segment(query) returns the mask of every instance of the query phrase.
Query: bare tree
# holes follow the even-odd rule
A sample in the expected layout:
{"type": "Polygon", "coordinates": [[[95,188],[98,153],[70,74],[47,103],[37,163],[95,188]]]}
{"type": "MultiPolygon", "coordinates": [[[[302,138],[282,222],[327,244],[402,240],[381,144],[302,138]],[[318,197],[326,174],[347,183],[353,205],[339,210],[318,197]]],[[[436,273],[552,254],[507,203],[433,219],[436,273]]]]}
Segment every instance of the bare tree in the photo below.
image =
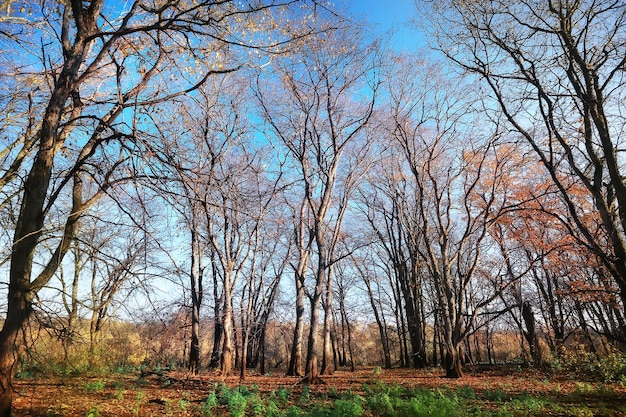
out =
{"type": "MultiPolygon", "coordinates": [[[[395,70],[389,84],[389,134],[401,158],[387,169],[392,191],[402,196],[392,200],[411,203],[408,208],[395,208],[404,218],[394,220],[387,217],[384,221],[405,222],[396,226],[402,230],[409,241],[406,257],[410,260],[411,274],[422,274],[432,286],[442,324],[442,335],[445,348],[445,367],[448,378],[462,376],[460,350],[461,344],[471,332],[479,311],[493,301],[507,285],[500,274],[485,267],[483,253],[489,245],[489,229],[509,204],[505,173],[510,165],[509,153],[500,151],[494,144],[498,131],[479,131],[475,124],[475,102],[466,99],[468,86],[462,80],[437,75],[441,68],[436,65],[428,66],[416,56],[400,56],[395,59],[395,70]],[[417,70],[426,75],[416,76],[417,70]]],[[[405,298],[405,302],[410,304],[411,297],[419,298],[421,294],[417,293],[405,298]]],[[[417,275],[414,282],[419,283],[424,280],[417,275]]],[[[401,286],[402,293],[408,291],[401,286]]]]}
{"type": "MultiPolygon", "coordinates": [[[[418,251],[422,243],[423,226],[421,218],[415,215],[417,211],[415,205],[415,190],[403,176],[401,164],[396,156],[392,153],[381,159],[381,164],[370,172],[368,181],[361,190],[364,215],[375,236],[374,240],[384,253],[384,262],[390,265],[389,281],[392,288],[396,289],[396,302],[397,316],[401,318],[398,324],[403,336],[406,326],[412,351],[410,354],[412,366],[419,369],[426,365],[426,338],[425,334],[426,322],[424,311],[424,272],[423,263],[418,251]]],[[[365,282],[371,299],[373,295],[370,282],[365,282]]],[[[390,367],[390,358],[387,351],[386,366],[390,367]]]]}
{"type": "MultiPolygon", "coordinates": [[[[626,305],[626,184],[623,173],[624,131],[624,69],[626,62],[626,5],[620,1],[599,2],[595,1],[534,0],[509,3],[503,1],[485,2],[449,1],[437,8],[433,22],[440,48],[456,64],[480,78],[493,102],[489,112],[501,112],[520,138],[520,146],[529,147],[539,159],[557,190],[568,214],[560,217],[573,236],[597,256],[620,288],[622,308],[626,305]],[[571,192],[573,181],[585,188],[593,201],[595,211],[601,222],[603,232],[598,234],[571,192]]],[[[621,329],[623,340],[626,330],[621,329]]]]}
{"type": "Polygon", "coordinates": [[[305,197],[301,197],[297,208],[289,207],[292,213],[293,243],[297,251],[296,260],[296,264],[291,264],[294,271],[295,295],[295,311],[296,315],[289,363],[287,375],[292,376],[303,376],[303,368],[302,347],[304,332],[305,296],[305,278],[310,261],[313,242],[313,238],[310,212],[307,208],[305,197]]]}
{"type": "MultiPolygon", "coordinates": [[[[265,119],[293,162],[299,176],[296,180],[301,188],[304,204],[301,212],[310,217],[309,230],[314,245],[312,259],[316,264],[312,267],[314,278],[311,286],[305,285],[311,304],[311,312],[306,365],[306,382],[315,383],[319,381],[318,359],[321,355],[319,319],[320,307],[326,290],[326,307],[330,309],[333,265],[337,260],[337,243],[342,232],[342,220],[348,205],[350,192],[359,173],[358,165],[364,158],[368,147],[362,143],[362,131],[371,117],[378,84],[376,63],[373,58],[377,45],[362,47],[352,28],[325,34],[314,42],[303,46],[298,55],[289,60],[275,64],[278,80],[270,84],[272,92],[259,80],[257,92],[265,119]],[[346,42],[349,35],[351,42],[346,42]]],[[[305,231],[300,228],[301,249],[308,250],[305,231]]]]}
{"type": "Polygon", "coordinates": [[[253,255],[250,260],[242,290],[240,315],[242,342],[241,349],[240,380],[245,380],[247,367],[257,365],[261,360],[261,373],[264,373],[264,358],[260,358],[265,348],[265,334],[268,320],[272,311],[279,292],[279,285],[284,271],[290,258],[291,245],[284,241],[285,231],[285,223],[280,213],[276,212],[276,204],[278,193],[277,187],[280,182],[280,176],[271,180],[260,176],[257,189],[258,202],[254,210],[258,223],[254,239],[250,242],[253,255]],[[256,352],[251,351],[254,345],[256,352]],[[271,216],[269,211],[275,212],[271,216]]]}
{"type": "Polygon", "coordinates": [[[50,280],[69,249],[80,217],[114,184],[124,180],[129,171],[117,169],[129,161],[131,156],[146,145],[140,141],[142,130],[146,128],[144,116],[151,105],[194,90],[213,75],[237,70],[244,64],[236,51],[246,47],[254,47],[263,55],[277,52],[286,41],[310,31],[307,27],[270,31],[266,37],[260,37],[254,28],[268,28],[259,21],[271,22],[278,13],[289,15],[292,1],[273,3],[269,6],[255,2],[213,1],[194,2],[174,1],[160,5],[137,0],[120,7],[118,3],[107,4],[102,0],[87,3],[75,0],[59,5],[44,1],[33,3],[32,19],[39,20],[31,32],[9,36],[7,47],[10,51],[29,50],[27,43],[30,39],[40,39],[39,56],[28,55],[27,64],[37,67],[35,73],[46,73],[46,83],[41,85],[41,104],[44,109],[40,125],[30,123],[23,128],[36,128],[36,145],[28,145],[29,135],[24,136],[22,149],[32,149],[23,187],[19,193],[21,199],[13,240],[9,278],[8,309],[0,336],[0,416],[10,415],[12,392],[11,383],[18,354],[20,330],[30,317],[33,297],[50,280]],[[51,209],[64,193],[71,197],[70,207],[62,217],[57,247],[44,268],[33,277],[33,259],[38,255],[40,241],[49,237],[48,225],[51,209]],[[86,188],[87,182],[99,185],[94,189],[86,188]],[[208,62],[210,67],[200,66],[200,62],[208,62]]]}

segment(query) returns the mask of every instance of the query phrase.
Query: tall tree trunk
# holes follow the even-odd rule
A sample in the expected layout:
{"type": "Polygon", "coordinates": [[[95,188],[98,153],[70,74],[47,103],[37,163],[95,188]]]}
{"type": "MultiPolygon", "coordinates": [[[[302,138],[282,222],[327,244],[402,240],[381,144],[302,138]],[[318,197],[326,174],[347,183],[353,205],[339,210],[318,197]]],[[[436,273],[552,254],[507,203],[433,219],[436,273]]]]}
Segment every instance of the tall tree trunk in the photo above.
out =
{"type": "Polygon", "coordinates": [[[199,311],[198,306],[192,304],[191,331],[191,341],[189,349],[189,359],[188,368],[190,372],[194,374],[198,374],[200,366],[200,354],[199,331],[199,311]]]}
{"type": "Polygon", "coordinates": [[[433,348],[432,361],[432,365],[437,367],[438,363],[438,359],[437,350],[439,339],[439,326],[437,316],[437,310],[434,311],[433,328],[433,337],[432,342],[433,348]]]}
{"type": "MultiPolygon", "coordinates": [[[[352,331],[350,323],[347,318],[347,316],[346,315],[345,321],[347,329],[348,337],[348,344],[349,360],[352,373],[353,372],[355,371],[355,365],[352,346],[352,331]]],[[[387,356],[385,356],[385,361],[387,361],[387,356]]],[[[387,354],[389,353],[387,349],[387,354]]],[[[389,357],[389,361],[390,363],[390,359],[389,357]]]]}
{"type": "Polygon", "coordinates": [[[27,322],[31,311],[31,305],[27,291],[15,289],[10,293],[7,316],[0,334],[0,416],[5,417],[10,417],[11,413],[13,386],[12,384],[16,369],[20,352],[21,340],[23,333],[23,328],[27,322]]]}
{"type": "Polygon", "coordinates": [[[321,300],[321,291],[319,294],[315,294],[311,303],[310,323],[310,327],[307,348],[306,372],[305,381],[303,382],[310,384],[316,384],[321,382],[318,364],[319,351],[320,345],[319,316],[321,300]]]}
{"type": "MultiPolygon", "coordinates": [[[[210,368],[214,369],[218,368],[220,364],[221,350],[222,341],[223,333],[222,318],[220,316],[216,316],[215,319],[213,339],[213,346],[209,366],[210,368]]],[[[219,311],[221,309],[217,308],[215,309],[219,311]]]]}
{"type": "Polygon", "coordinates": [[[226,275],[224,281],[224,287],[223,292],[224,297],[222,321],[223,329],[223,339],[220,366],[220,371],[222,376],[228,376],[233,368],[233,351],[234,347],[233,342],[233,319],[234,317],[232,307],[232,292],[231,283],[232,283],[230,274],[226,275]]]}
{"type": "Polygon", "coordinates": [[[493,352],[493,344],[491,332],[489,331],[489,327],[487,326],[485,330],[485,343],[488,357],[488,361],[489,365],[495,364],[495,360],[493,352]]]}
{"type": "Polygon", "coordinates": [[[333,355],[333,348],[331,339],[332,297],[332,268],[329,268],[327,272],[327,278],[324,301],[322,304],[324,311],[323,334],[323,345],[322,364],[320,372],[321,375],[332,375],[333,371],[331,366],[331,362],[333,355]]]}
{"type": "Polygon", "coordinates": [[[247,357],[248,352],[247,352],[249,340],[249,334],[248,329],[242,328],[242,339],[241,358],[240,377],[240,381],[245,381],[246,377],[247,361],[248,355],[247,357]]]}
{"type": "Polygon", "coordinates": [[[387,369],[391,369],[392,365],[391,361],[391,357],[389,345],[389,341],[386,327],[383,322],[383,318],[381,318],[381,313],[379,313],[378,309],[369,280],[366,277],[364,280],[367,289],[371,307],[374,314],[375,319],[379,332],[379,336],[381,341],[381,345],[383,350],[383,355],[384,367],[387,369]]]}
{"type": "Polygon", "coordinates": [[[260,369],[259,371],[261,375],[265,375],[266,373],[266,357],[265,359],[266,345],[265,341],[266,337],[266,325],[261,329],[260,344],[260,369]]]}
{"type": "Polygon", "coordinates": [[[306,198],[303,198],[300,205],[298,215],[293,218],[298,220],[294,224],[295,239],[298,247],[298,263],[294,273],[294,280],[296,292],[296,320],[293,335],[291,352],[287,374],[289,376],[303,376],[303,361],[302,350],[304,334],[305,294],[305,276],[309,261],[310,252],[309,251],[312,240],[312,237],[306,225],[305,217],[306,209],[306,198]]]}
{"type": "Polygon", "coordinates": [[[302,376],[303,363],[302,352],[302,346],[304,334],[304,314],[305,310],[304,301],[304,287],[298,272],[295,274],[296,294],[296,320],[294,329],[293,338],[290,361],[287,373],[288,376],[302,376]]]}
{"type": "Polygon", "coordinates": [[[451,344],[445,347],[445,362],[444,364],[447,378],[461,378],[463,374],[462,373],[462,367],[461,363],[460,350],[458,345],[454,344],[451,344]]]}
{"type": "Polygon", "coordinates": [[[523,334],[530,348],[530,353],[534,366],[539,367],[542,365],[542,354],[536,332],[535,318],[530,304],[528,301],[523,301],[521,309],[522,317],[524,321],[526,329],[523,334]]]}
{"type": "Polygon", "coordinates": [[[240,351],[240,347],[239,345],[240,341],[235,318],[234,313],[232,315],[232,327],[233,341],[233,345],[232,352],[234,352],[234,358],[233,362],[235,367],[236,368],[241,365],[240,351]]]}
{"type": "MultiPolygon", "coordinates": [[[[70,363],[70,359],[69,354],[74,341],[74,327],[78,317],[78,306],[79,302],[78,298],[79,280],[83,264],[81,262],[81,252],[75,240],[73,246],[74,268],[69,304],[68,305],[64,294],[63,296],[63,302],[68,315],[67,324],[62,339],[61,338],[64,352],[64,367],[68,370],[70,363]]],[[[66,295],[65,286],[62,278],[63,292],[66,295]]]]}
{"type": "Polygon", "coordinates": [[[425,348],[425,339],[422,331],[423,327],[422,319],[420,314],[419,301],[417,297],[417,284],[415,279],[411,279],[409,273],[404,265],[397,265],[395,268],[398,274],[401,290],[404,300],[406,319],[408,326],[409,339],[411,346],[411,363],[414,368],[423,368],[426,366],[425,348]]]}
{"type": "Polygon", "coordinates": [[[199,317],[202,300],[203,291],[202,284],[202,272],[201,255],[196,231],[195,218],[194,214],[194,223],[191,228],[191,269],[190,273],[191,283],[191,342],[190,344],[188,370],[194,374],[198,373],[200,365],[199,321],[199,317]]]}
{"type": "Polygon", "coordinates": [[[219,287],[218,272],[216,266],[216,258],[215,251],[211,251],[211,255],[212,261],[213,293],[214,306],[213,310],[214,316],[214,323],[213,346],[209,366],[212,369],[217,369],[220,365],[221,352],[223,333],[223,328],[222,307],[224,302],[223,300],[224,294],[219,295],[219,287]]]}
{"type": "Polygon", "coordinates": [[[597,356],[597,352],[592,336],[591,336],[583,310],[583,305],[579,300],[575,300],[575,307],[578,316],[581,329],[582,330],[588,345],[590,352],[597,356]]]}
{"type": "MultiPolygon", "coordinates": [[[[318,364],[320,345],[320,331],[319,318],[323,287],[326,282],[326,266],[323,260],[326,254],[324,250],[320,249],[317,256],[319,256],[315,290],[311,301],[310,328],[307,347],[306,376],[304,382],[310,384],[318,384],[323,382],[320,378],[320,374],[318,364]]],[[[321,247],[318,240],[318,247],[321,247]]]]}
{"type": "MultiPolygon", "coordinates": [[[[61,243],[50,262],[36,280],[40,282],[31,282],[33,259],[42,231],[44,220],[44,209],[52,172],[53,162],[58,146],[58,130],[65,105],[72,91],[70,87],[73,83],[77,71],[88,48],[88,43],[80,37],[72,48],[72,56],[68,57],[60,73],[43,118],[38,151],[24,185],[24,191],[14,234],[9,275],[8,300],[6,317],[0,335],[0,417],[7,417],[11,415],[12,393],[12,383],[20,353],[20,336],[22,328],[26,325],[32,312],[31,304],[35,293],[49,281],[68,249],[74,234],[82,197],[77,200],[75,194],[71,213],[67,220],[63,236],[69,240],[61,243]]],[[[88,16],[80,16],[85,18],[85,26],[81,36],[91,33],[96,25],[88,16]]],[[[93,9],[99,13],[100,8],[95,5],[93,9]]],[[[78,175],[74,183],[77,188],[78,175]]],[[[65,18],[70,19],[68,10],[65,18]]]]}

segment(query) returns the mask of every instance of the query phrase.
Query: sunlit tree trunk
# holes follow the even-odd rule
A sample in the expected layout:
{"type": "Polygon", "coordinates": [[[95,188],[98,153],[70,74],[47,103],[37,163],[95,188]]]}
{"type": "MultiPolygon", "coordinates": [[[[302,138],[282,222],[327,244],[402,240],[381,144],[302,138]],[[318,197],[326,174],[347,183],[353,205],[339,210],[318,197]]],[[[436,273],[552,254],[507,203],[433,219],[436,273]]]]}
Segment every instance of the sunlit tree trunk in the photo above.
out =
{"type": "Polygon", "coordinates": [[[333,347],[331,338],[332,328],[331,330],[332,322],[332,296],[333,292],[332,288],[333,274],[333,268],[329,267],[327,274],[327,280],[325,286],[325,293],[322,304],[324,312],[324,316],[322,332],[323,336],[322,361],[320,373],[322,375],[332,375],[333,373],[332,365],[333,353],[333,347]]]}
{"type": "Polygon", "coordinates": [[[304,288],[300,279],[296,274],[295,278],[296,290],[295,306],[296,316],[293,335],[291,352],[289,366],[287,371],[287,375],[292,376],[302,376],[303,362],[302,351],[302,347],[304,332],[304,314],[305,310],[304,299],[304,288]]]}
{"type": "Polygon", "coordinates": [[[200,250],[197,234],[196,225],[192,225],[191,230],[191,269],[190,273],[191,295],[191,338],[189,352],[188,368],[191,373],[197,374],[200,368],[200,308],[202,303],[203,293],[203,289],[202,282],[203,278],[202,273],[203,269],[202,264],[202,254],[200,250]]]}
{"type": "Polygon", "coordinates": [[[220,363],[220,372],[222,376],[229,376],[233,368],[234,338],[232,298],[233,297],[231,272],[230,268],[225,271],[226,275],[223,284],[223,295],[222,322],[223,327],[222,330],[222,349],[220,363]]]}
{"type": "Polygon", "coordinates": [[[324,285],[326,282],[326,277],[327,269],[324,260],[327,256],[324,244],[319,245],[318,241],[318,263],[316,273],[316,283],[311,301],[310,320],[310,325],[307,348],[307,355],[305,373],[305,381],[309,384],[316,384],[321,382],[319,366],[319,359],[322,348],[320,338],[322,334],[320,327],[320,321],[319,317],[324,285]]]}
{"type": "Polygon", "coordinates": [[[302,376],[304,362],[302,352],[304,332],[305,294],[305,276],[309,263],[311,247],[313,239],[312,235],[308,229],[308,216],[304,215],[307,213],[306,200],[303,198],[300,204],[297,216],[294,216],[294,236],[297,246],[298,262],[294,272],[295,296],[295,311],[296,315],[293,335],[291,352],[287,375],[292,376],[302,376]]]}

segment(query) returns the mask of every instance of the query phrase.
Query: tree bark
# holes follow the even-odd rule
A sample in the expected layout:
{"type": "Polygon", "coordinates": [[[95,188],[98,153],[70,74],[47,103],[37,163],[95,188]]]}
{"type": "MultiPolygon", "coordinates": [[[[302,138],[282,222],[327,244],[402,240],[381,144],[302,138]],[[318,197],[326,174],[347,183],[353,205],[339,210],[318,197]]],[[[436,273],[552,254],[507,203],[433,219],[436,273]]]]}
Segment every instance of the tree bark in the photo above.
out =
{"type": "Polygon", "coordinates": [[[319,384],[324,382],[321,379],[318,365],[320,344],[320,327],[319,318],[322,295],[322,290],[323,286],[326,281],[326,275],[327,269],[324,263],[323,259],[325,259],[326,253],[322,246],[318,253],[319,258],[318,265],[315,290],[311,301],[310,328],[307,347],[306,373],[304,383],[309,384],[319,384]]]}
{"type": "Polygon", "coordinates": [[[461,358],[459,353],[459,349],[457,345],[446,346],[445,357],[445,369],[447,378],[461,378],[463,375],[462,371],[461,358]]]}
{"type": "Polygon", "coordinates": [[[296,294],[296,319],[293,336],[291,355],[289,365],[287,372],[287,376],[302,376],[303,363],[302,352],[302,346],[304,334],[304,314],[305,310],[304,301],[304,287],[298,273],[295,274],[296,294]]]}
{"type": "Polygon", "coordinates": [[[332,297],[332,268],[329,268],[327,272],[327,276],[325,293],[323,305],[324,314],[323,329],[323,343],[322,364],[320,372],[321,375],[332,375],[333,371],[331,364],[333,356],[333,348],[331,339],[332,297]]]}
{"type": "Polygon", "coordinates": [[[222,328],[223,340],[220,364],[220,372],[222,376],[227,376],[230,374],[233,367],[233,320],[232,299],[231,278],[229,274],[224,280],[224,299],[222,320],[223,330],[222,328]]]}
{"type": "Polygon", "coordinates": [[[199,372],[200,364],[200,347],[199,338],[200,316],[200,309],[203,295],[201,253],[199,247],[199,242],[197,236],[195,216],[194,211],[191,232],[191,271],[190,271],[191,285],[191,343],[190,343],[188,368],[191,373],[196,374],[199,372]]]}
{"type": "Polygon", "coordinates": [[[377,307],[371,286],[371,284],[368,277],[364,277],[364,281],[367,289],[371,307],[374,314],[375,320],[379,331],[379,335],[383,351],[383,357],[384,365],[385,369],[391,369],[392,365],[391,361],[391,357],[386,327],[383,323],[383,319],[382,319],[377,307]]]}
{"type": "Polygon", "coordinates": [[[11,417],[12,396],[14,388],[12,384],[16,369],[20,352],[21,340],[23,333],[23,327],[25,326],[32,311],[29,297],[27,291],[14,289],[10,294],[7,316],[0,334],[0,416],[5,417],[11,417]]]}
{"type": "Polygon", "coordinates": [[[536,330],[535,320],[531,305],[527,300],[522,303],[522,316],[527,330],[523,333],[530,349],[530,353],[534,366],[541,367],[542,363],[542,354],[536,330]]]}

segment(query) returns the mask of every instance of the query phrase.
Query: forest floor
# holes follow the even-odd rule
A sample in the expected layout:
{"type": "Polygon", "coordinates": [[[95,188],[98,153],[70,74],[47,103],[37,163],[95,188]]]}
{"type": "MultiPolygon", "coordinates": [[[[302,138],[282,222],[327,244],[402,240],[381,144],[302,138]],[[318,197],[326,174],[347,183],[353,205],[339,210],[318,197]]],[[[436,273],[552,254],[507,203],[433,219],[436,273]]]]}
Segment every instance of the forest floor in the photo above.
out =
{"type": "Polygon", "coordinates": [[[82,416],[93,417],[116,416],[243,416],[418,416],[422,415],[465,416],[626,416],[626,384],[578,381],[563,375],[557,376],[542,372],[511,367],[491,367],[486,369],[467,369],[463,378],[456,380],[443,378],[441,369],[416,370],[408,369],[383,370],[379,368],[337,372],[333,375],[324,377],[325,384],[307,387],[300,384],[297,378],[278,373],[263,376],[252,374],[242,383],[237,376],[225,378],[213,373],[204,373],[194,376],[175,371],[79,376],[18,378],[15,385],[14,416],[82,416]]]}

